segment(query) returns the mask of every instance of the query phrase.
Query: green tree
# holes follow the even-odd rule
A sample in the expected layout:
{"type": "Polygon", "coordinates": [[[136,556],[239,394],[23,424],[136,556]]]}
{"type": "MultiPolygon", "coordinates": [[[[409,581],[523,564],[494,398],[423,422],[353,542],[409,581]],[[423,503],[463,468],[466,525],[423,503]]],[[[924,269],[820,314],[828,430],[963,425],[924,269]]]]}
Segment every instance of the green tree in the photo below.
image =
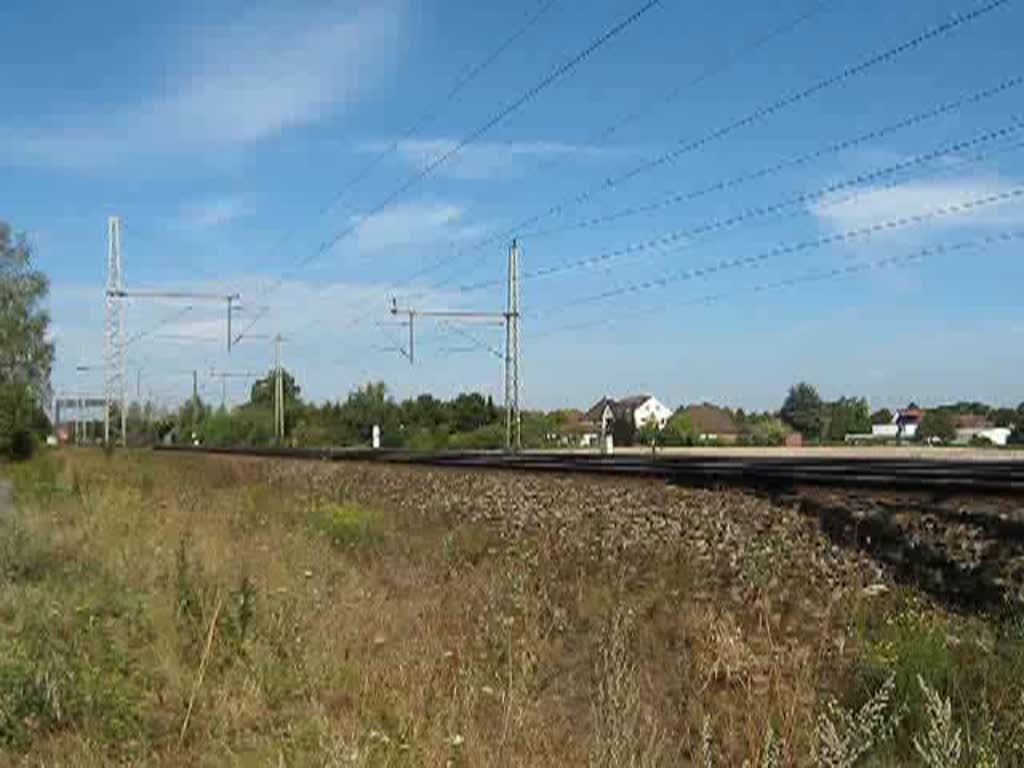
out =
{"type": "Polygon", "coordinates": [[[917,438],[923,440],[938,440],[944,442],[950,442],[956,438],[956,432],[952,414],[946,410],[926,410],[916,434],[917,438]]]}
{"type": "Polygon", "coordinates": [[[893,419],[893,414],[888,408],[882,408],[872,413],[870,417],[870,423],[873,425],[891,424],[893,419]]]}
{"type": "Polygon", "coordinates": [[[492,402],[480,393],[461,393],[450,403],[454,430],[458,432],[471,432],[495,421],[497,417],[497,412],[492,402]]]}
{"type": "Polygon", "coordinates": [[[677,411],[668,421],[662,431],[662,443],[667,446],[689,446],[695,444],[698,437],[697,432],[689,416],[684,411],[677,411]]]}
{"type": "Polygon", "coordinates": [[[800,382],[790,388],[780,412],[781,420],[808,438],[816,438],[821,435],[823,419],[823,402],[816,389],[808,383],[800,382]]]}
{"type": "Polygon", "coordinates": [[[989,413],[989,417],[995,426],[1000,427],[1014,427],[1021,422],[1021,415],[1015,409],[1009,408],[994,408],[989,413]]]}
{"type": "Polygon", "coordinates": [[[413,399],[407,399],[401,403],[401,416],[403,425],[408,429],[433,431],[438,430],[449,420],[449,414],[446,404],[442,401],[429,394],[422,394],[413,399]]]}
{"type": "MultiPolygon", "coordinates": [[[[272,368],[265,376],[256,380],[251,387],[250,396],[250,404],[258,406],[273,408],[275,399],[275,387],[276,373],[272,368]]],[[[282,378],[284,395],[286,403],[298,403],[301,398],[301,390],[293,375],[286,370],[282,369],[282,378]]]]}
{"type": "Polygon", "coordinates": [[[636,432],[636,440],[640,443],[644,445],[650,446],[659,444],[661,437],[661,429],[656,419],[652,417],[639,426],[636,432]]]}
{"type": "Polygon", "coordinates": [[[867,401],[863,398],[849,397],[842,397],[827,405],[828,433],[829,439],[836,441],[843,441],[847,434],[862,434],[870,431],[871,423],[867,401]]]}
{"type": "Polygon", "coordinates": [[[332,425],[332,438],[342,444],[366,444],[371,440],[372,427],[377,424],[381,429],[382,444],[386,446],[399,446],[403,439],[399,407],[388,395],[386,385],[382,382],[370,382],[350,393],[345,402],[340,405],[337,412],[337,418],[332,425]]]}
{"type": "Polygon", "coordinates": [[[203,422],[211,415],[211,409],[203,403],[201,398],[189,398],[179,408],[175,420],[178,431],[178,442],[191,443],[193,436],[201,439],[203,422]]]}
{"type": "Polygon", "coordinates": [[[50,395],[50,377],[55,347],[47,338],[50,320],[49,314],[43,306],[49,290],[49,281],[42,272],[34,268],[32,249],[23,235],[16,237],[7,223],[0,222],[0,451],[10,454],[30,452],[33,435],[49,427],[41,406],[50,395]]]}

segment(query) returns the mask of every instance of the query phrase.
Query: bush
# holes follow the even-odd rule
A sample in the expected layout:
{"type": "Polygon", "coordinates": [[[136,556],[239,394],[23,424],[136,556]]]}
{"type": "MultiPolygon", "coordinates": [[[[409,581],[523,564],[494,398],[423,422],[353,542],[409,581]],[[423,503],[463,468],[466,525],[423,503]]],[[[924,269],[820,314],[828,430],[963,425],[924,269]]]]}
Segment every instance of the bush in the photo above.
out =
{"type": "Polygon", "coordinates": [[[505,446],[505,429],[503,425],[497,424],[491,424],[467,433],[461,433],[452,435],[448,443],[449,448],[457,450],[476,450],[499,449],[505,446]]]}
{"type": "Polygon", "coordinates": [[[352,504],[326,504],[316,509],[313,514],[312,524],[314,528],[324,534],[336,547],[354,547],[372,544],[381,538],[383,531],[383,521],[381,515],[374,510],[352,504]]]}
{"type": "Polygon", "coordinates": [[[26,461],[32,458],[35,452],[36,446],[36,441],[34,436],[28,430],[20,429],[13,432],[11,436],[8,452],[11,459],[15,461],[26,461]]]}
{"type": "Polygon", "coordinates": [[[917,439],[927,442],[952,442],[956,437],[956,431],[952,416],[949,412],[934,409],[925,412],[916,434],[917,439]]]}
{"type": "Polygon", "coordinates": [[[783,444],[789,431],[780,419],[774,418],[760,418],[751,421],[744,427],[744,431],[738,436],[736,444],[744,446],[778,446],[783,444]]]}

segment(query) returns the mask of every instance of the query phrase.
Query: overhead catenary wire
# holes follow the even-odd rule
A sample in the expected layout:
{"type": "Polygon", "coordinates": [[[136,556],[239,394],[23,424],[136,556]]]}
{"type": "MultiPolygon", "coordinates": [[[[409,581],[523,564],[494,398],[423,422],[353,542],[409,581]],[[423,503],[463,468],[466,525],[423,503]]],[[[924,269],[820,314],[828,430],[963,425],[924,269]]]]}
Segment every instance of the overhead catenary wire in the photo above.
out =
{"type": "Polygon", "coordinates": [[[680,139],[673,147],[591,187],[585,189],[519,221],[511,227],[495,233],[456,253],[455,258],[510,238],[544,220],[556,216],[605,192],[676,160],[681,156],[695,152],[742,129],[809,99],[822,91],[837,86],[878,66],[889,62],[988,14],[1007,4],[1010,0],[992,0],[969,11],[961,12],[901,43],[869,56],[859,62],[821,79],[806,87],[777,99],[694,139],[680,139]]]}
{"type": "Polygon", "coordinates": [[[877,269],[883,269],[924,260],[936,256],[987,249],[998,245],[1018,242],[1024,240],[1024,231],[1011,230],[966,241],[930,246],[905,254],[857,262],[824,270],[815,271],[779,280],[759,283],[749,287],[682,300],[674,298],[670,305],[661,303],[612,314],[604,314],[599,318],[546,328],[528,336],[531,342],[563,334],[602,327],[620,323],[624,320],[651,314],[664,313],[667,309],[709,305],[740,296],[793,287],[799,285],[852,276],[877,269]]]}
{"type": "MultiPolygon", "coordinates": [[[[772,27],[741,46],[734,53],[708,63],[695,76],[675,85],[665,94],[641,107],[618,117],[592,134],[582,142],[570,145],[567,153],[556,156],[547,163],[541,164],[539,171],[549,170],[585,148],[600,148],[610,137],[630,124],[634,123],[661,106],[676,100],[685,92],[700,85],[725,72],[768,44],[780,38],[835,4],[839,0],[816,0],[792,18],[785,20],[782,24],[772,27]]],[[[394,286],[393,290],[435,270],[449,260],[450,256],[441,258],[415,272],[394,286]]]]}
{"type": "MultiPolygon", "coordinates": [[[[545,0],[535,11],[528,15],[525,21],[518,27],[484,58],[459,77],[441,100],[442,106],[451,103],[474,81],[481,75],[510,48],[532,29],[554,6],[559,0],[545,0]]],[[[377,166],[400,147],[402,142],[421,131],[436,119],[441,112],[438,106],[426,111],[385,147],[374,155],[365,165],[343,184],[334,199],[321,213],[325,213],[335,206],[340,199],[359,183],[369,177],[377,166]]]]}
{"type": "Polygon", "coordinates": [[[299,260],[296,264],[264,291],[263,295],[275,290],[293,274],[305,268],[332,249],[337,243],[354,233],[365,221],[382,212],[402,195],[431,175],[439,168],[531,101],[560,79],[573,71],[596,52],[621,34],[660,4],[662,0],[646,0],[637,9],[608,29],[581,50],[563,62],[481,124],[445,150],[439,153],[372,207],[358,214],[350,224],[320,244],[316,250],[299,260]]]}
{"type": "MultiPolygon", "coordinates": [[[[606,265],[623,257],[651,251],[683,241],[694,240],[701,236],[729,229],[739,224],[767,217],[786,210],[824,201],[828,207],[848,202],[850,198],[825,200],[836,192],[858,187],[991,143],[1015,136],[1024,130],[1024,120],[1016,116],[1012,121],[1002,127],[984,132],[969,139],[960,140],[898,162],[889,164],[822,187],[814,190],[787,197],[772,203],[751,207],[729,216],[713,220],[593,256],[570,260],[524,272],[520,278],[525,280],[541,278],[606,265]]],[[[492,279],[459,286],[456,290],[466,293],[498,285],[501,281],[492,279]]],[[[811,209],[803,208],[798,214],[812,213],[811,209]]]]}
{"type": "MultiPolygon", "coordinates": [[[[993,3],[980,10],[975,12],[974,15],[980,14],[981,12],[985,12],[1005,3],[993,3]]],[[[963,20],[962,20],[955,26],[959,26],[959,24],[963,24],[963,20]]]]}
{"type": "Polygon", "coordinates": [[[193,310],[193,306],[189,305],[168,315],[149,328],[140,331],[128,338],[124,343],[126,347],[144,338],[151,336],[164,327],[176,321],[193,310]]]}
{"type": "Polygon", "coordinates": [[[692,268],[621,286],[595,294],[560,301],[557,305],[529,313],[533,316],[548,316],[561,313],[581,305],[664,287],[679,282],[706,277],[736,268],[752,266],[773,258],[822,248],[828,246],[872,237],[880,233],[918,225],[941,218],[963,214],[1024,198],[1024,187],[1016,187],[995,193],[933,208],[923,212],[889,219],[817,238],[781,245],[758,254],[721,260],[709,266],[692,268]]]}
{"type": "MultiPolygon", "coordinates": [[[[892,60],[1005,5],[1009,0],[992,0],[986,4],[968,11],[959,13],[913,37],[897,45],[875,54],[828,77],[821,79],[804,89],[780,98],[724,126],[691,141],[681,140],[669,150],[632,168],[596,188],[587,189],[581,194],[550,207],[545,211],[527,218],[508,231],[490,236],[455,254],[455,258],[469,251],[475,251],[499,239],[508,237],[518,229],[528,227],[547,217],[559,213],[570,205],[586,200],[600,192],[677,158],[685,153],[695,151],[741,128],[752,124],[806,99],[821,91],[839,84],[874,67],[892,60]]],[[[350,328],[369,317],[368,312],[354,316],[345,327],[350,328]]],[[[357,222],[342,232],[340,236],[347,236],[359,226],[357,222]]],[[[438,289],[452,282],[450,277],[430,287],[438,289]]]]}
{"type": "Polygon", "coordinates": [[[478,338],[464,329],[453,323],[442,323],[443,330],[453,333],[465,339],[474,345],[478,349],[483,350],[501,360],[505,359],[505,354],[494,346],[478,338]]]}
{"type": "MultiPolygon", "coordinates": [[[[508,36],[493,50],[456,79],[452,86],[440,100],[440,104],[429,109],[407,127],[387,146],[378,152],[365,164],[344,182],[331,198],[319,207],[315,219],[321,218],[334,210],[345,196],[355,187],[370,176],[379,164],[400,147],[401,143],[422,130],[439,116],[443,107],[451,103],[470,85],[497,61],[503,53],[530,31],[554,6],[560,0],[545,0],[538,9],[528,15],[527,19],[508,36]]],[[[292,226],[277,243],[272,252],[280,251],[299,231],[299,226],[292,226]]]]}
{"type": "Polygon", "coordinates": [[[650,203],[625,207],[617,210],[546,229],[523,232],[520,236],[531,240],[571,231],[590,228],[643,214],[655,212],[717,192],[725,191],[752,181],[760,180],[807,164],[827,156],[841,153],[862,144],[877,140],[903,129],[1002,94],[1024,83],[1024,76],[1018,75],[1003,81],[999,84],[883,127],[840,142],[834,143],[808,153],[801,154],[750,172],[744,173],[684,192],[673,194],[650,203]]]}

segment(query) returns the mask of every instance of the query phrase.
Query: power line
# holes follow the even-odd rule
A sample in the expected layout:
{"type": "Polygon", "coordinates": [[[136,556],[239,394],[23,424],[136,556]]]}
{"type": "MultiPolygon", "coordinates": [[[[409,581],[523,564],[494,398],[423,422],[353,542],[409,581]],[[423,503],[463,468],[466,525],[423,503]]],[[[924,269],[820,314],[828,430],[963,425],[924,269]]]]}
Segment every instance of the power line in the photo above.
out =
{"type": "Polygon", "coordinates": [[[751,172],[740,174],[697,189],[671,195],[651,203],[627,207],[597,216],[579,220],[560,226],[523,233],[521,237],[534,239],[565,232],[589,228],[642,214],[654,212],[708,195],[783,172],[832,154],[837,154],[861,144],[878,139],[902,129],[1001,94],[1021,85],[1024,80],[1023,76],[1015,76],[991,88],[986,89],[876,130],[803,154],[782,161],[751,172]]]}
{"type": "MultiPolygon", "coordinates": [[[[443,104],[450,104],[469,85],[482,74],[507,50],[517,42],[551,10],[558,0],[547,0],[534,12],[523,23],[496,48],[482,60],[475,65],[464,75],[458,78],[452,87],[441,100],[443,104]]],[[[357,184],[366,179],[381,162],[398,149],[402,141],[419,132],[439,117],[439,108],[435,107],[422,115],[386,147],[379,152],[343,185],[335,197],[325,209],[321,211],[321,215],[333,208],[342,197],[357,184]]]]}
{"type": "Polygon", "coordinates": [[[661,0],[647,0],[638,9],[606,31],[580,51],[561,64],[499,111],[452,146],[431,159],[422,168],[393,190],[376,205],[359,215],[357,220],[321,244],[314,252],[300,260],[293,268],[274,283],[264,294],[276,289],[293,273],[306,267],[314,260],[332,249],[336,244],[356,231],[363,222],[384,210],[401,195],[422,181],[464,149],[516,112],[561,78],[570,73],[597,51],[638,21],[647,13],[660,4],[661,0]]]}
{"type": "Polygon", "coordinates": [[[177,310],[159,321],[154,325],[129,337],[125,342],[126,347],[134,343],[155,333],[162,328],[174,322],[193,310],[193,306],[189,305],[181,309],[177,310]]]}
{"type": "MultiPolygon", "coordinates": [[[[829,184],[815,190],[786,198],[770,204],[749,208],[726,218],[714,220],[594,256],[571,260],[525,272],[522,279],[536,279],[606,264],[622,257],[648,251],[685,240],[693,240],[700,236],[728,229],[742,223],[766,217],[788,209],[820,201],[839,191],[864,185],[976,147],[1013,136],[1024,129],[1024,121],[1017,117],[1008,125],[912,157],[905,160],[862,173],[847,179],[829,184]]],[[[460,286],[459,292],[471,292],[499,284],[499,280],[489,280],[460,286]]],[[[847,202],[847,198],[826,203],[830,206],[847,202]]],[[[801,215],[808,213],[807,209],[796,212],[801,215]]]]}
{"type": "Polygon", "coordinates": [[[456,334],[467,340],[477,348],[483,350],[500,359],[504,359],[504,354],[492,345],[478,338],[464,329],[456,325],[448,323],[443,324],[445,330],[456,334]]]}
{"type": "Polygon", "coordinates": [[[696,76],[676,86],[667,94],[639,109],[629,113],[597,132],[586,144],[594,144],[605,140],[659,106],[675,101],[686,91],[698,86],[729,69],[766,45],[792,31],[800,25],[816,16],[830,6],[835,4],[837,0],[817,0],[791,19],[755,38],[731,55],[725,56],[720,60],[707,66],[696,76]]]}
{"type": "MultiPolygon", "coordinates": [[[[558,214],[568,206],[592,197],[600,190],[614,186],[676,158],[686,152],[694,151],[740,128],[765,118],[791,105],[795,104],[828,87],[836,85],[881,63],[890,61],[894,58],[998,8],[1009,0],[997,0],[968,12],[962,13],[901,44],[845,69],[837,74],[819,81],[810,87],[779,100],[696,140],[685,144],[681,142],[667,152],[636,167],[594,190],[589,191],[550,208],[545,212],[523,222],[518,226],[528,226],[548,216],[558,214]]],[[[473,247],[477,248],[498,238],[493,236],[473,247]]],[[[365,318],[355,318],[356,322],[365,318]]]]}
{"type": "MultiPolygon", "coordinates": [[[[548,13],[559,0],[546,0],[537,11],[529,15],[525,22],[484,58],[459,77],[441,100],[441,106],[436,106],[424,113],[410,125],[393,141],[344,182],[336,193],[327,202],[320,206],[315,218],[319,219],[334,209],[349,191],[370,176],[379,164],[398,149],[402,142],[420,131],[440,116],[441,107],[453,102],[461,92],[480,76],[509,48],[520,39],[548,13]]],[[[272,251],[279,251],[292,239],[299,230],[298,226],[290,228],[272,251]]]]}
{"type": "MultiPolygon", "coordinates": [[[[689,89],[696,87],[729,69],[766,45],[788,33],[834,4],[838,0],[818,0],[794,17],[760,35],[741,47],[736,52],[708,65],[692,78],[674,86],[668,93],[617,119],[594,133],[582,142],[572,145],[568,157],[577,154],[582,147],[599,147],[613,135],[628,125],[635,122],[659,107],[676,100],[689,89]]],[[[443,265],[451,257],[442,257],[435,262],[417,271],[394,287],[400,287],[443,265]]],[[[541,165],[540,170],[549,170],[565,160],[566,154],[541,165]]]]}
{"type": "MultiPolygon", "coordinates": [[[[442,99],[444,105],[454,102],[461,92],[485,72],[507,50],[539,22],[554,6],[559,0],[546,0],[538,10],[528,16],[525,22],[483,59],[458,78],[442,99]]],[[[370,175],[379,163],[396,150],[402,141],[418,132],[436,119],[440,113],[440,108],[436,107],[424,114],[406,129],[402,134],[345,182],[337,193],[318,210],[316,218],[320,218],[335,208],[340,201],[351,189],[370,175]]],[[[298,227],[292,227],[273,250],[277,251],[284,247],[298,231],[298,227]]],[[[266,312],[255,317],[238,336],[236,340],[241,340],[266,312]]],[[[260,295],[265,295],[281,285],[286,277],[283,277],[262,291],[260,295]]],[[[322,255],[323,251],[318,249],[317,256],[322,255]]]]}
{"type": "Polygon", "coordinates": [[[819,249],[827,246],[871,237],[880,233],[917,225],[936,219],[975,211],[986,207],[1021,199],[1024,195],[1024,186],[1011,189],[962,202],[949,204],[921,213],[898,217],[814,239],[785,244],[759,254],[723,260],[706,267],[695,268],[625,285],[596,294],[578,298],[532,314],[537,315],[547,315],[558,314],[580,305],[663,287],[670,284],[708,276],[732,269],[760,263],[775,257],[819,249]]]}
{"type": "Polygon", "coordinates": [[[749,293],[758,293],[793,287],[798,285],[854,276],[864,272],[912,263],[936,256],[975,250],[981,250],[997,245],[1024,240],[1024,231],[1008,231],[973,240],[927,247],[907,254],[859,262],[771,282],[761,283],[742,290],[711,294],[684,301],[675,300],[669,305],[646,306],[629,312],[605,315],[595,320],[569,324],[545,330],[530,336],[530,342],[568,332],[573,332],[610,325],[628,317],[636,317],[664,312],[668,308],[709,305],[749,293]]]}
{"type": "Polygon", "coordinates": [[[657,156],[650,158],[622,173],[555,204],[520,221],[512,227],[483,239],[455,256],[477,251],[494,242],[507,239],[543,220],[560,214],[569,208],[584,203],[597,195],[704,147],[737,131],[802,102],[827,89],[836,86],[877,66],[888,62],[983,16],[1007,4],[1010,0],[992,0],[986,4],[970,11],[958,13],[945,21],[893,47],[872,55],[856,64],[847,67],[803,89],[782,97],[733,121],[691,140],[682,139],[674,147],[657,156]]]}

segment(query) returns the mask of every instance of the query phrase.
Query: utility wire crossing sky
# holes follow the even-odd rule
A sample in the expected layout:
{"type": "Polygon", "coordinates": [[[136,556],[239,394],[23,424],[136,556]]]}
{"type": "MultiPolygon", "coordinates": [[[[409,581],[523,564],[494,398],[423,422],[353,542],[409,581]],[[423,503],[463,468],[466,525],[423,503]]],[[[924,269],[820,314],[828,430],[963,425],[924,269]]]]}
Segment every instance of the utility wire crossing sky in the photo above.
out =
{"type": "Polygon", "coordinates": [[[439,6],[400,0],[268,3],[59,5],[9,4],[0,9],[7,44],[0,51],[0,216],[27,233],[50,277],[58,361],[53,383],[61,394],[101,394],[107,216],[120,216],[126,287],[241,294],[233,351],[226,354],[223,309],[185,300],[127,302],[128,377],[148,399],[174,405],[191,394],[186,369],[199,369],[205,391],[242,402],[249,382],[209,373],[266,370],[272,362],[271,336],[285,334],[284,361],[312,400],[337,399],[367,380],[385,380],[397,396],[479,390],[501,398],[500,328],[418,321],[415,366],[401,355],[406,329],[389,323],[388,302],[439,309],[502,312],[507,251],[513,237],[520,243],[523,403],[527,408],[586,407],[600,396],[650,392],[672,405],[705,400],[749,408],[776,408],[791,382],[809,379],[828,397],[865,394],[876,406],[972,399],[1016,405],[1024,326],[1018,287],[1022,278],[1024,78],[1016,31],[1024,27],[1022,4],[1008,0],[792,0],[698,4],[669,0],[525,0],[495,5],[456,0],[439,6]]]}

